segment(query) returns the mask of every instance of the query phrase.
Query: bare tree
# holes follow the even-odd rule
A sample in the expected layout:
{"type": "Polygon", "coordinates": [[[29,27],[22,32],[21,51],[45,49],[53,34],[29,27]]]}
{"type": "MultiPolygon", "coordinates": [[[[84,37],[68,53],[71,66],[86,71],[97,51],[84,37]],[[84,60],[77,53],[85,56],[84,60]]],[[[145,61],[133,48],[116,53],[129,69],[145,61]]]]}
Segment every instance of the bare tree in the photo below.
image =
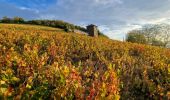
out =
{"type": "Polygon", "coordinates": [[[141,32],[142,33],[143,33],[146,38],[147,42],[147,44],[156,45],[160,44],[159,45],[160,47],[160,45],[164,47],[165,47],[169,46],[167,45],[170,44],[170,25],[168,24],[157,24],[155,25],[148,25],[142,26],[144,27],[140,30],[141,32]]]}
{"type": "Polygon", "coordinates": [[[159,38],[161,42],[162,41],[164,44],[166,48],[167,46],[170,42],[170,25],[168,24],[159,24],[161,25],[157,25],[157,29],[159,33],[157,36],[158,40],[159,38]]]}

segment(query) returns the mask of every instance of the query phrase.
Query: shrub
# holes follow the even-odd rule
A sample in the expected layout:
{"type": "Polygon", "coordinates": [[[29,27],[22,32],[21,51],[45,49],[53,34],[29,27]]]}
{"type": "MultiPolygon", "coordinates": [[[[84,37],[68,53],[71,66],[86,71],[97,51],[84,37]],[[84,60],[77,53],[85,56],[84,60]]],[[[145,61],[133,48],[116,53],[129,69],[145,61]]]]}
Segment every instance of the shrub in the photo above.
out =
{"type": "Polygon", "coordinates": [[[137,31],[132,31],[128,33],[126,39],[126,41],[134,43],[138,43],[145,44],[147,43],[147,41],[144,35],[141,33],[137,31]]]}
{"type": "Polygon", "coordinates": [[[48,29],[49,30],[43,30],[39,27],[35,27],[15,25],[4,25],[0,30],[0,94],[0,99],[8,99],[12,98],[17,99],[65,99],[120,99],[124,100],[129,99],[163,99],[168,100],[170,91],[170,80],[169,76],[170,72],[170,56],[169,49],[165,49],[161,48],[138,44],[114,41],[104,38],[93,38],[86,36],[75,34],[66,34],[66,32],[60,32],[48,29]]]}

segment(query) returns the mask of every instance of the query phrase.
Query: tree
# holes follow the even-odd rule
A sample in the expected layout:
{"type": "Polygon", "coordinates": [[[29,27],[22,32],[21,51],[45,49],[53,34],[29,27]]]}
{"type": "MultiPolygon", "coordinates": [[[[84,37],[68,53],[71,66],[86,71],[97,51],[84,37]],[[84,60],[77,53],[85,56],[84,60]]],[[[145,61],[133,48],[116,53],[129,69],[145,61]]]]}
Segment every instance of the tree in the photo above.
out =
{"type": "Polygon", "coordinates": [[[153,45],[155,45],[156,42],[156,46],[158,42],[163,45],[160,46],[166,47],[167,47],[167,46],[170,42],[170,25],[168,24],[158,24],[154,25],[148,25],[143,27],[143,33],[147,38],[148,42],[153,45]]]}
{"type": "Polygon", "coordinates": [[[158,30],[159,28],[158,33],[159,33],[157,37],[160,39],[158,40],[161,40],[164,44],[165,48],[170,42],[170,25],[168,24],[161,24],[159,25],[158,26],[158,30]]]}
{"type": "Polygon", "coordinates": [[[20,17],[14,17],[13,20],[14,23],[24,23],[24,19],[20,17]]]}
{"type": "Polygon", "coordinates": [[[127,34],[126,41],[134,43],[138,43],[145,44],[147,43],[146,38],[144,35],[145,34],[140,33],[142,32],[138,30],[135,30],[131,31],[127,34]]]}
{"type": "Polygon", "coordinates": [[[155,40],[152,41],[152,45],[155,46],[165,47],[165,43],[161,41],[155,39],[155,40]]]}
{"type": "Polygon", "coordinates": [[[157,24],[155,25],[146,25],[141,28],[143,29],[137,30],[133,30],[128,33],[126,41],[138,43],[150,44],[151,45],[164,47],[168,47],[169,44],[170,46],[170,25],[168,24],[157,24]]]}
{"type": "Polygon", "coordinates": [[[5,16],[5,17],[2,18],[1,22],[4,23],[10,23],[11,21],[11,19],[5,16]]]}

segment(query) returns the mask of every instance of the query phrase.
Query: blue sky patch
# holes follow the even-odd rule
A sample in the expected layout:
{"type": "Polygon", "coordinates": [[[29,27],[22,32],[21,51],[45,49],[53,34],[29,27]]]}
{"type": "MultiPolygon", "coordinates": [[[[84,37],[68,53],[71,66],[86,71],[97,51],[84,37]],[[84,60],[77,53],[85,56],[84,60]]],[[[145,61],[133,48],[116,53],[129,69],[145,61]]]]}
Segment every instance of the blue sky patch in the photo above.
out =
{"type": "Polygon", "coordinates": [[[43,9],[48,7],[53,4],[57,2],[57,0],[4,0],[5,2],[13,4],[17,6],[22,7],[34,9],[43,9]]]}

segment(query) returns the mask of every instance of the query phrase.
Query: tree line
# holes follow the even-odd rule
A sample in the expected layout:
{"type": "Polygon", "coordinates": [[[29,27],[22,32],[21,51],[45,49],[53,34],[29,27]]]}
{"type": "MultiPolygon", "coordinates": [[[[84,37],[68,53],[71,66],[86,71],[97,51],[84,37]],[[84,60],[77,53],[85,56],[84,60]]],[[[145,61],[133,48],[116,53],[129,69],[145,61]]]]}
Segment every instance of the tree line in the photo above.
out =
{"type": "Polygon", "coordinates": [[[156,25],[152,24],[154,25],[146,25],[141,28],[142,29],[133,30],[127,33],[126,40],[126,41],[135,43],[148,44],[150,45],[164,47],[169,48],[170,46],[170,25],[168,24],[154,24],[156,25]]]}
{"type": "MultiPolygon", "coordinates": [[[[16,17],[10,18],[5,16],[5,18],[4,16],[1,20],[0,18],[0,23],[7,23],[22,24],[27,24],[38,25],[47,26],[51,27],[64,29],[66,32],[74,32],[75,28],[77,30],[83,31],[81,32],[86,32],[87,34],[87,32],[86,28],[79,26],[66,22],[65,22],[61,20],[30,20],[26,21],[24,18],[20,17],[16,17]]],[[[101,36],[108,38],[106,35],[105,35],[100,31],[98,32],[100,37],[101,36]]]]}
{"type": "Polygon", "coordinates": [[[24,24],[28,24],[39,25],[48,26],[52,27],[59,28],[63,29],[68,32],[70,31],[74,31],[74,29],[76,29],[86,32],[86,29],[82,27],[78,26],[65,22],[61,20],[29,20],[27,21],[20,17],[8,18],[10,17],[3,17],[0,21],[2,23],[11,23],[24,24]]]}

